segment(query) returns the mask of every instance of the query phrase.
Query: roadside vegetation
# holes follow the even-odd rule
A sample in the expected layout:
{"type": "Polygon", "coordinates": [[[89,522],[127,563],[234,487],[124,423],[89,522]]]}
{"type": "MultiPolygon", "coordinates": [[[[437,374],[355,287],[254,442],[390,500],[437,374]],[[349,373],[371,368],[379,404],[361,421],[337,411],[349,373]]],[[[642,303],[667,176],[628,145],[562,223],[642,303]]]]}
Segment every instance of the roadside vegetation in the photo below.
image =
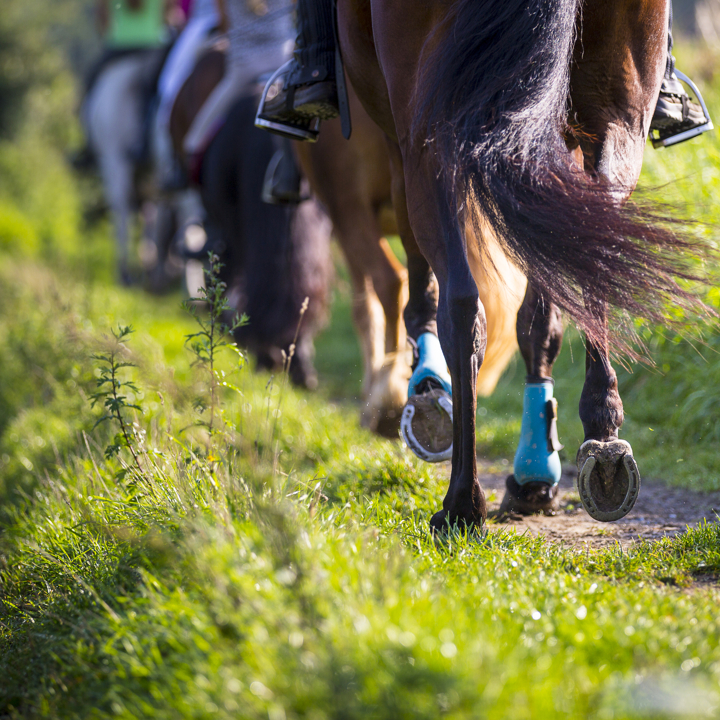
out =
{"type": "MultiPolygon", "coordinates": [[[[62,158],[73,131],[53,137],[41,126],[9,129],[0,149],[0,718],[300,718],[609,718],[716,717],[720,711],[720,622],[717,616],[720,528],[708,523],[679,537],[630,547],[580,551],[492,526],[484,539],[457,534],[437,543],[428,536],[428,520],[445,493],[446,469],[423,464],[396,442],[375,438],[358,425],[359,354],[354,354],[347,293],[339,283],[331,327],[317,344],[322,390],[314,395],[294,390],[283,375],[255,374],[242,354],[214,339],[183,309],[179,294],[158,299],[111,285],[111,249],[106,225],[85,222],[85,189],[68,171],[62,158]]],[[[627,416],[623,435],[632,441],[642,473],[701,490],[720,488],[719,421],[720,340],[706,327],[700,341],[690,318],[682,335],[642,328],[656,364],[619,372],[627,416]]],[[[711,199],[720,182],[719,141],[711,136],[663,153],[649,151],[643,185],[707,223],[718,221],[711,199]]],[[[520,422],[522,367],[516,362],[479,410],[480,452],[500,470],[511,463],[520,422]]],[[[570,463],[581,437],[576,412],[584,366],[581,339],[570,330],[556,372],[562,437],[570,463]]],[[[716,117],[720,118],[720,79],[710,76],[711,61],[696,53],[681,65],[708,89],[716,117]]],[[[718,231],[708,224],[696,228],[713,242],[718,231]]]]}

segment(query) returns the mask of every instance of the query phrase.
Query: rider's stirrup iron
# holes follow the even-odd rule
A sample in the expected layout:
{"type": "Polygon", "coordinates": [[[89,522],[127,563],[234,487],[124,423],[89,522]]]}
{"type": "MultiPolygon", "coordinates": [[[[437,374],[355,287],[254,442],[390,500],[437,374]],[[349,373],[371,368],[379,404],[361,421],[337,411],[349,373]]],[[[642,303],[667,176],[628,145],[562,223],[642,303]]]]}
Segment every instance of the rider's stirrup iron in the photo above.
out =
{"type": "Polygon", "coordinates": [[[704,114],[705,122],[694,127],[676,133],[666,134],[661,130],[655,129],[651,129],[650,134],[651,141],[654,148],[667,147],[680,143],[695,137],[714,128],[712,121],[705,103],[700,92],[692,80],[679,70],[675,69],[673,74],[691,89],[704,114]]]}
{"type": "Polygon", "coordinates": [[[276,122],[262,117],[263,109],[270,93],[271,97],[279,91],[275,84],[288,72],[293,60],[289,60],[272,75],[266,84],[261,97],[255,120],[255,126],[294,140],[303,140],[313,142],[317,141],[319,133],[320,119],[316,118],[306,120],[276,122]]]}

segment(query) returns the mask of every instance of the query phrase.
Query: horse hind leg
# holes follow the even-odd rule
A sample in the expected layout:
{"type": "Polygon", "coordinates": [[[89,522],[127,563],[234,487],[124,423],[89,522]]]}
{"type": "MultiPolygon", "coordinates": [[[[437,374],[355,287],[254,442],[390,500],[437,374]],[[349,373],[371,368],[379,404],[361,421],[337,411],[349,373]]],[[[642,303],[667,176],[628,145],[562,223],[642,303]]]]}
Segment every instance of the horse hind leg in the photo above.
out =
{"type": "MultiPolygon", "coordinates": [[[[617,376],[610,362],[607,343],[601,346],[588,343],[586,354],[586,375],[580,401],[580,417],[584,428],[585,440],[577,452],[578,480],[578,489],[583,506],[594,519],[605,522],[617,520],[625,516],[632,509],[639,494],[640,477],[630,444],[618,438],[618,431],[624,420],[623,404],[618,391],[617,376]]],[[[604,305],[599,304],[599,311],[604,313],[604,305]]]]}
{"type": "Polygon", "coordinates": [[[407,386],[407,399],[400,421],[401,434],[406,445],[421,459],[432,463],[452,459],[454,434],[453,423],[452,382],[439,338],[437,326],[438,296],[438,282],[425,256],[420,249],[409,220],[402,161],[399,146],[388,141],[391,162],[392,194],[398,229],[407,256],[408,300],[403,313],[407,335],[414,343],[417,352],[410,379],[407,386]]]}
{"type": "MultiPolygon", "coordinates": [[[[605,181],[608,190],[620,205],[626,201],[639,179],[649,126],[666,66],[667,44],[668,3],[663,0],[641,3],[614,3],[613,12],[608,12],[608,2],[589,0],[583,4],[582,21],[571,72],[571,102],[574,122],[583,132],[578,137],[589,172],[605,181]]],[[[640,477],[629,443],[618,439],[618,431],[623,421],[623,408],[617,385],[617,377],[610,363],[608,341],[595,344],[588,343],[586,351],[586,376],[580,402],[580,416],[586,437],[578,452],[578,488],[582,503],[591,516],[600,521],[616,520],[630,512],[639,493],[640,477]]],[[[599,316],[607,323],[606,299],[586,288],[586,303],[592,303],[599,316]]]]}
{"type": "MultiPolygon", "coordinates": [[[[602,343],[586,343],[586,374],[578,411],[583,425],[585,438],[577,454],[578,490],[583,506],[592,518],[605,522],[617,520],[629,513],[638,497],[640,485],[640,476],[630,443],[617,437],[624,419],[623,406],[618,389],[617,376],[611,364],[607,336],[602,343]]],[[[594,147],[586,148],[586,156],[595,157],[595,173],[608,182],[608,190],[620,205],[626,201],[634,188],[640,173],[646,134],[643,123],[625,118],[617,118],[607,124],[597,133],[594,147]]],[[[593,296],[591,287],[585,292],[585,303],[592,306],[607,328],[607,304],[603,298],[593,296]]],[[[648,90],[646,100],[647,108],[654,107],[655,95],[648,90]]]]}
{"type": "Polygon", "coordinates": [[[557,436],[557,403],[553,396],[552,368],[560,352],[563,335],[562,317],[559,308],[548,300],[530,283],[517,316],[517,339],[527,372],[524,394],[520,439],[514,460],[513,474],[508,477],[506,483],[507,490],[500,509],[501,516],[510,512],[554,514],[558,507],[558,485],[561,475],[561,465],[558,451],[562,449],[557,436]]]}

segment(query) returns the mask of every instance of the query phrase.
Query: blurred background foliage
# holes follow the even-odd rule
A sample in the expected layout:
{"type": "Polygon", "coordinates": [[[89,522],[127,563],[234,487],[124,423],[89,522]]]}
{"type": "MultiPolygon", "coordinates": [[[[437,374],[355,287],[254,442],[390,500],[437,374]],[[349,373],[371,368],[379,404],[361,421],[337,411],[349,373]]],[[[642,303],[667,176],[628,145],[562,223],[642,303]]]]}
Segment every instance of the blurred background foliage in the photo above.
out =
{"type": "Polygon", "coordinates": [[[100,197],[98,181],[78,178],[72,172],[67,161],[68,154],[82,142],[77,113],[84,76],[99,51],[99,41],[93,29],[93,3],[74,0],[3,0],[0,16],[0,249],[11,254],[43,259],[77,273],[78,277],[110,277],[109,264],[112,260],[112,246],[108,241],[106,223],[86,223],[100,197]]]}

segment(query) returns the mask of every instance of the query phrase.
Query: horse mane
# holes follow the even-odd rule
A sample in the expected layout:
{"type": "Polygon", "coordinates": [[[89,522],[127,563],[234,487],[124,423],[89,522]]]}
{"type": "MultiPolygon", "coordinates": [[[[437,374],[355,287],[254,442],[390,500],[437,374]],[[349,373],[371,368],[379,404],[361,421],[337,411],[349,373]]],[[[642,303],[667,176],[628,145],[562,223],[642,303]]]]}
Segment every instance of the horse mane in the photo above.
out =
{"type": "MultiPolygon", "coordinates": [[[[612,188],[607,181],[579,170],[573,163],[565,142],[570,91],[570,73],[580,0],[457,0],[426,43],[415,93],[416,112],[412,136],[435,154],[451,213],[457,223],[470,222],[480,243],[488,225],[507,255],[546,296],[567,311],[595,344],[606,344],[605,301],[621,311],[620,318],[630,314],[661,322],[666,303],[705,308],[695,296],[678,285],[677,278],[696,279],[689,251],[696,251],[699,245],[682,234],[681,223],[634,203],[619,203],[616,198],[623,188],[612,188]]],[[[634,336],[631,323],[623,323],[625,332],[613,336],[614,348],[635,355],[630,346],[634,336]]]]}

